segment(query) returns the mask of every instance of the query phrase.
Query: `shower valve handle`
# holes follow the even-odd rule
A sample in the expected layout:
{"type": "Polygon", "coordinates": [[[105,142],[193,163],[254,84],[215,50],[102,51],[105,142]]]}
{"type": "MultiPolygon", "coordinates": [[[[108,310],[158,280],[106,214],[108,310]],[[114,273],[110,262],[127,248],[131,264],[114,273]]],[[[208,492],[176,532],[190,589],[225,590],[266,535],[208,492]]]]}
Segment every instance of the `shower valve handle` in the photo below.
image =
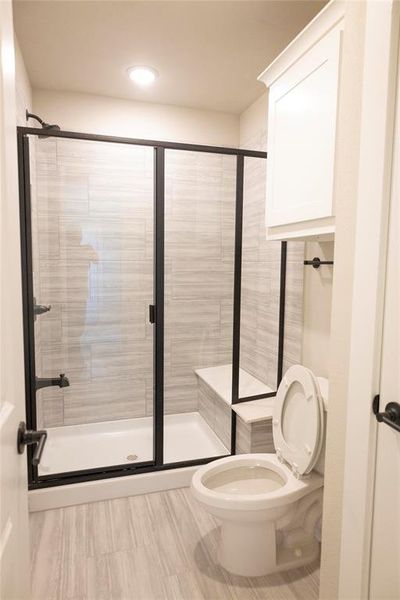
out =
{"type": "Polygon", "coordinates": [[[40,464],[40,462],[43,451],[47,438],[47,430],[27,430],[25,422],[20,422],[18,429],[17,438],[17,445],[18,453],[21,454],[24,452],[25,446],[36,444],[36,447],[32,459],[32,465],[36,466],[40,464]]]}
{"type": "Polygon", "coordinates": [[[34,307],[34,314],[35,316],[45,314],[45,313],[50,311],[51,309],[51,305],[40,305],[35,304],[34,307]]]}

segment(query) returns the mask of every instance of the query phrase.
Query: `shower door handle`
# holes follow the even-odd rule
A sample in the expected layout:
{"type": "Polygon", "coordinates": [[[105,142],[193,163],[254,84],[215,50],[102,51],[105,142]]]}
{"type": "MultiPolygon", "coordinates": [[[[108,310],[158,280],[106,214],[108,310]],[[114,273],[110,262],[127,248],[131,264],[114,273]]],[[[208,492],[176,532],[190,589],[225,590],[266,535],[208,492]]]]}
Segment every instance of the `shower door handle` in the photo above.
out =
{"type": "Polygon", "coordinates": [[[25,446],[36,444],[36,447],[32,459],[32,465],[36,466],[39,465],[44,448],[47,438],[47,430],[27,430],[25,422],[20,422],[18,429],[17,436],[17,445],[18,453],[21,454],[24,452],[25,446]]]}
{"type": "Polygon", "coordinates": [[[156,313],[155,309],[155,305],[149,305],[149,321],[152,325],[153,324],[155,323],[156,313]]]}

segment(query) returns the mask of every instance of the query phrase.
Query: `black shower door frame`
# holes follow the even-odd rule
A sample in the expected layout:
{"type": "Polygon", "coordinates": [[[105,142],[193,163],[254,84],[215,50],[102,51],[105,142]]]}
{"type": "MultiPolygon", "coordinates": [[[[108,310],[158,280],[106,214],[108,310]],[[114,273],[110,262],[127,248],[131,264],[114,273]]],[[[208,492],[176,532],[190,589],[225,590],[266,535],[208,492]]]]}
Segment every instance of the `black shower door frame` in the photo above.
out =
{"type": "MultiPolygon", "coordinates": [[[[154,215],[154,253],[153,257],[154,305],[154,342],[153,346],[154,404],[153,429],[153,460],[139,463],[118,465],[39,476],[38,467],[32,465],[33,448],[28,445],[27,460],[29,489],[35,489],[136,474],[205,464],[222,456],[164,464],[164,285],[165,201],[165,150],[177,150],[236,156],[235,240],[234,245],[233,321],[232,340],[232,404],[276,396],[276,392],[239,398],[240,334],[242,252],[244,161],[246,157],[267,159],[267,152],[224,147],[139,139],[56,130],[46,130],[46,137],[153,147],[154,159],[153,177],[154,193],[153,207],[154,215]]],[[[43,136],[41,128],[17,127],[21,246],[22,290],[26,402],[26,421],[28,429],[37,430],[35,375],[34,302],[32,256],[31,206],[29,136],[43,136]]],[[[281,249],[278,352],[277,375],[277,389],[282,378],[284,338],[287,243],[282,241],[281,249]]],[[[236,422],[236,412],[231,410],[231,454],[235,454],[236,422]]]]}

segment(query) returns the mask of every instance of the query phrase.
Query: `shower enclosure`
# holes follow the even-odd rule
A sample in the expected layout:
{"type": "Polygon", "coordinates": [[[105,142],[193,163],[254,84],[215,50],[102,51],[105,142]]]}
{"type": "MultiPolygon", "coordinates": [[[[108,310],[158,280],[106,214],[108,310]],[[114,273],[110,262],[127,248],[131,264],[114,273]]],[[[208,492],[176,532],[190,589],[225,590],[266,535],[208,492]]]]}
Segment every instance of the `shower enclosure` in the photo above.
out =
{"type": "Polygon", "coordinates": [[[30,128],[18,128],[27,428],[47,430],[47,442],[39,465],[32,465],[32,447],[28,455],[29,484],[34,488],[196,464],[235,452],[236,414],[231,410],[229,431],[222,435],[212,421],[218,421],[200,390],[203,374],[215,368],[222,379],[229,377],[229,404],[274,395],[282,374],[285,300],[286,243],[275,245],[268,258],[254,253],[255,240],[261,228],[251,185],[253,173],[267,157],[265,152],[113,137],[30,128]],[[263,393],[243,394],[249,380],[259,382],[263,393]],[[250,189],[247,203],[246,182],[250,189]]]}

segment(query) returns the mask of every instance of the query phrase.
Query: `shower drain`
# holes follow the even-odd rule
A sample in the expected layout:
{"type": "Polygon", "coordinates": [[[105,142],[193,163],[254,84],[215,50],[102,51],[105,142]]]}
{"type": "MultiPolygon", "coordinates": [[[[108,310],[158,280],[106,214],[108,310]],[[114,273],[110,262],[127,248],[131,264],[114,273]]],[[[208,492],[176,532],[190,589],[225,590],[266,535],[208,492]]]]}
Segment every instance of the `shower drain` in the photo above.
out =
{"type": "Polygon", "coordinates": [[[129,461],[133,461],[137,460],[138,456],[135,454],[130,454],[125,458],[129,461]]]}

